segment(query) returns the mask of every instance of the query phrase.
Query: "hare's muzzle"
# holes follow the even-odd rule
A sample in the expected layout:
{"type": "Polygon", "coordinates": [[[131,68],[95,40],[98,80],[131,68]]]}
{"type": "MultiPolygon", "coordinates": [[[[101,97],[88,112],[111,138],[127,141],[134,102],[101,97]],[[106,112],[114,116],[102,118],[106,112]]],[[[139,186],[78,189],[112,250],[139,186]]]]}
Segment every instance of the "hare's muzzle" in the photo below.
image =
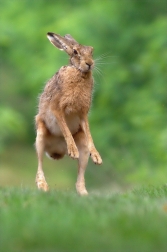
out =
{"type": "Polygon", "coordinates": [[[91,68],[91,65],[93,64],[86,63],[87,67],[88,65],[88,70],[92,69],[91,68]]]}

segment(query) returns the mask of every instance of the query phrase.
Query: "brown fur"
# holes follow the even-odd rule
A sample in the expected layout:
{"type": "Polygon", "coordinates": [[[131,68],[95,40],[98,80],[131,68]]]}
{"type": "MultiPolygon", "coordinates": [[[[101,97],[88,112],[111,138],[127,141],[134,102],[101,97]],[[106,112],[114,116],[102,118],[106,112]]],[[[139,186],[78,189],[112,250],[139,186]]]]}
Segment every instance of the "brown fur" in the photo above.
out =
{"type": "Polygon", "coordinates": [[[62,37],[59,35],[52,33],[48,33],[48,37],[51,43],[53,44],[61,50],[63,50],[70,55],[70,65],[61,67],[59,71],[48,81],[39,100],[39,108],[38,113],[35,119],[37,132],[36,143],[36,147],[38,158],[38,169],[36,178],[36,182],[39,189],[48,190],[48,186],[45,179],[42,167],[43,152],[46,152],[52,159],[60,159],[66,154],[73,158],[78,159],[78,176],[76,186],[77,192],[81,195],[87,194],[87,191],[85,187],[84,175],[89,156],[90,154],[93,161],[98,164],[102,164],[102,160],[94,145],[89,128],[88,118],[87,117],[91,104],[93,86],[92,69],[94,63],[92,57],[92,47],[84,46],[80,45],[69,35],[62,37]]]}

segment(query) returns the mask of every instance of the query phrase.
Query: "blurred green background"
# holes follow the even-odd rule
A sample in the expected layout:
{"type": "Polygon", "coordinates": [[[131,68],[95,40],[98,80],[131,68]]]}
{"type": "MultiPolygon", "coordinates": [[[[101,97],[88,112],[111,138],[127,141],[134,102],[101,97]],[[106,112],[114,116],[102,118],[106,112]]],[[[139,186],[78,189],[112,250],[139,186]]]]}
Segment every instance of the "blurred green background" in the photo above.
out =
{"type": "MultiPolygon", "coordinates": [[[[0,40],[0,186],[10,186],[8,185],[35,187],[34,183],[37,166],[36,154],[33,146],[35,139],[34,117],[37,111],[38,97],[48,79],[63,65],[67,64],[68,60],[67,55],[53,47],[46,38],[46,33],[50,31],[64,35],[69,33],[82,44],[94,46],[94,59],[100,59],[97,63],[98,70],[94,70],[95,88],[93,103],[90,113],[90,125],[95,144],[103,158],[103,166],[94,166],[90,160],[86,175],[88,188],[118,188],[126,186],[134,186],[140,184],[159,184],[167,182],[167,171],[166,167],[167,161],[167,115],[166,111],[167,105],[167,38],[166,34],[167,22],[167,5],[165,0],[91,0],[63,0],[59,1],[47,0],[34,1],[30,0],[5,0],[0,0],[1,15],[0,20],[0,29],[1,33],[0,40]]],[[[62,188],[68,190],[74,188],[76,176],[76,163],[67,157],[63,160],[56,162],[45,159],[44,169],[49,185],[53,188],[62,188]]]]}

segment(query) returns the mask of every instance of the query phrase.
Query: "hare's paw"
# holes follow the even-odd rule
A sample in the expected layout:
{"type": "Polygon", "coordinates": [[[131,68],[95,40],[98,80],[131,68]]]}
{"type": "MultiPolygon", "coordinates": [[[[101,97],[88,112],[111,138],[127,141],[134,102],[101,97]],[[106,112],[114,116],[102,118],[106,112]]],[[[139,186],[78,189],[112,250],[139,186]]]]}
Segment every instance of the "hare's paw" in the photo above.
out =
{"type": "Polygon", "coordinates": [[[95,164],[100,164],[98,165],[102,164],[102,159],[100,155],[96,149],[93,149],[90,153],[90,155],[92,159],[95,164]]]}
{"type": "Polygon", "coordinates": [[[79,157],[79,153],[77,148],[75,144],[70,144],[72,145],[68,146],[68,154],[71,158],[76,159],[80,158],[79,157]]]}
{"type": "Polygon", "coordinates": [[[47,185],[46,181],[41,181],[43,180],[36,182],[38,189],[46,192],[47,191],[49,190],[48,183],[47,185]]]}
{"type": "Polygon", "coordinates": [[[88,195],[88,193],[85,187],[85,184],[81,183],[76,183],[76,188],[77,192],[80,196],[84,196],[88,195]]]}
{"type": "Polygon", "coordinates": [[[49,190],[49,187],[44,177],[39,175],[40,174],[37,174],[36,179],[36,183],[39,190],[45,191],[45,192],[49,190]]]}

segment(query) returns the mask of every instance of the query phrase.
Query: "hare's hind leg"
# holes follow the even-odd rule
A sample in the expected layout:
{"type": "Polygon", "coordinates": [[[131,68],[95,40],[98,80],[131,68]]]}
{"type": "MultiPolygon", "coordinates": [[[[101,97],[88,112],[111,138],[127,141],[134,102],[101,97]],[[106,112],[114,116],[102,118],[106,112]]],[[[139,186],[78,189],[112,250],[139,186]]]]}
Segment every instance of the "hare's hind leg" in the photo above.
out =
{"type": "Polygon", "coordinates": [[[36,143],[35,143],[38,160],[38,168],[36,176],[36,182],[38,189],[42,189],[44,191],[48,191],[49,189],[49,188],[45,179],[44,173],[42,167],[43,159],[45,144],[45,139],[47,132],[47,130],[43,121],[37,116],[36,117],[36,124],[37,130],[36,143]]]}
{"type": "Polygon", "coordinates": [[[78,168],[78,173],[76,185],[76,189],[78,193],[78,194],[83,195],[87,195],[88,193],[85,186],[85,180],[84,176],[85,172],[89,157],[90,153],[88,149],[86,137],[84,132],[81,129],[75,136],[74,134],[74,139],[79,151],[78,168]]]}

